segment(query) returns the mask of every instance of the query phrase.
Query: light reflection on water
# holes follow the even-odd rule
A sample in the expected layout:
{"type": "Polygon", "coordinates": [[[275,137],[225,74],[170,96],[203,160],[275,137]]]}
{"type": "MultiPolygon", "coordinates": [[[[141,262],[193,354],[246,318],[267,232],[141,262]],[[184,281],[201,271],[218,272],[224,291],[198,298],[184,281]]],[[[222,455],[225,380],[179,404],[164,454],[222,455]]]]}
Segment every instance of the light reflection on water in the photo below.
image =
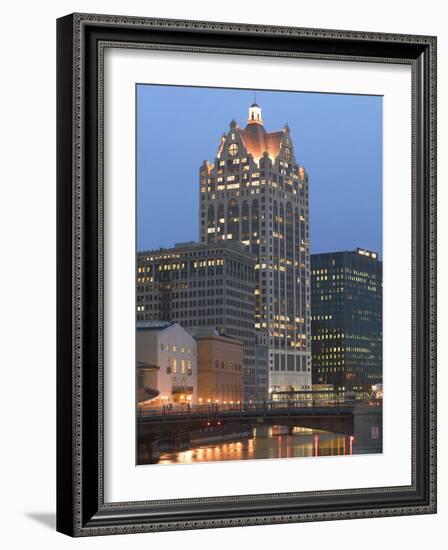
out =
{"type": "Polygon", "coordinates": [[[210,444],[179,452],[163,452],[160,456],[160,464],[188,463],[252,459],[261,459],[321,456],[348,455],[356,452],[356,444],[351,436],[347,436],[320,431],[301,428],[296,428],[293,434],[279,433],[272,429],[261,435],[256,435],[251,439],[242,439],[238,441],[210,444]]]}

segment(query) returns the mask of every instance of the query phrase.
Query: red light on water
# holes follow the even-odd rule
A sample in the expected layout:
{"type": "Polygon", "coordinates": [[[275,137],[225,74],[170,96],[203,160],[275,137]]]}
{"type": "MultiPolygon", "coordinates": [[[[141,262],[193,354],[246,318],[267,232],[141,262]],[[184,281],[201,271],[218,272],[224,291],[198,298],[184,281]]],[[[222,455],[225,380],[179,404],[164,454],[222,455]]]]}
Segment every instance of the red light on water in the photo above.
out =
{"type": "Polygon", "coordinates": [[[350,447],[349,454],[352,455],[353,453],[353,443],[355,438],[353,437],[355,436],[350,436],[350,447]]]}

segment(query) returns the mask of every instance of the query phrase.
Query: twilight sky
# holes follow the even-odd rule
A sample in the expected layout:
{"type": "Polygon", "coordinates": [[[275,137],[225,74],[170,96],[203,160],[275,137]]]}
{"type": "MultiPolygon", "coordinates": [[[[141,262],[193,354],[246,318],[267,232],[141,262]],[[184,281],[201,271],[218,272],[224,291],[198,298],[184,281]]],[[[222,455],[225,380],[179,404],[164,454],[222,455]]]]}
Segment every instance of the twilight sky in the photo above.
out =
{"type": "MultiPolygon", "coordinates": [[[[257,91],[256,100],[262,109],[264,126],[267,131],[280,130],[287,121],[290,128],[296,159],[308,171],[310,180],[310,235],[311,253],[354,249],[359,246],[382,253],[382,97],[312,93],[257,91]]],[[[198,207],[199,197],[199,167],[205,159],[214,161],[220,138],[234,117],[241,127],[245,127],[248,109],[254,98],[253,90],[137,85],[137,250],[171,247],[174,243],[199,239],[198,207]]]]}

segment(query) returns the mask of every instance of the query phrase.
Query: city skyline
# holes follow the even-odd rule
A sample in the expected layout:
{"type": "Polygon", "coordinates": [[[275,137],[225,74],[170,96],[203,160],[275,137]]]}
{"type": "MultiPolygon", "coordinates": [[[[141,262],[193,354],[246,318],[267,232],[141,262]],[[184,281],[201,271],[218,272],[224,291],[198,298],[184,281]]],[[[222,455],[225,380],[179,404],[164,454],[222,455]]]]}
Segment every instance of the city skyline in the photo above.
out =
{"type": "Polygon", "coordinates": [[[157,87],[139,87],[137,91],[151,92],[144,102],[137,100],[137,254],[136,277],[137,463],[167,463],[214,460],[203,452],[203,445],[223,445],[217,460],[232,460],[235,440],[242,459],[325,454],[327,436],[336,445],[329,454],[353,454],[353,439],[361,440],[356,452],[381,452],[381,387],[368,385],[380,383],[381,358],[371,358],[381,346],[380,272],[369,275],[372,260],[380,265],[381,243],[381,98],[295,93],[259,92],[250,96],[243,90],[157,87]],[[354,269],[335,267],[336,258],[330,259],[331,275],[325,265],[312,275],[310,255],[321,247],[325,256],[332,247],[357,249],[354,269]],[[364,403],[363,426],[361,432],[348,391],[353,389],[364,403]],[[312,332],[312,293],[317,300],[315,321],[339,323],[312,332]],[[313,353],[321,360],[316,373],[311,372],[313,353]],[[309,408],[323,407],[317,420],[309,408]],[[312,351],[312,338],[325,345],[312,351]],[[287,432],[286,449],[282,450],[282,434],[287,432]],[[312,438],[312,443],[303,438],[304,428],[312,438]],[[320,431],[329,432],[319,444],[320,431]],[[245,114],[238,113],[244,99],[245,114]]]}
{"type": "MultiPolygon", "coordinates": [[[[311,253],[354,249],[359,246],[374,250],[382,257],[382,98],[377,96],[360,96],[313,93],[256,91],[256,98],[263,110],[264,126],[268,132],[288,124],[295,147],[297,161],[310,175],[310,239],[311,253]]],[[[198,226],[192,220],[198,220],[197,170],[202,160],[215,160],[219,136],[228,131],[230,121],[234,118],[244,128],[248,107],[255,99],[253,90],[137,85],[137,250],[167,248],[178,242],[198,241],[198,226]],[[168,165],[160,160],[173,156],[178,160],[168,165]],[[194,109],[188,108],[193,103],[194,109]]]]}

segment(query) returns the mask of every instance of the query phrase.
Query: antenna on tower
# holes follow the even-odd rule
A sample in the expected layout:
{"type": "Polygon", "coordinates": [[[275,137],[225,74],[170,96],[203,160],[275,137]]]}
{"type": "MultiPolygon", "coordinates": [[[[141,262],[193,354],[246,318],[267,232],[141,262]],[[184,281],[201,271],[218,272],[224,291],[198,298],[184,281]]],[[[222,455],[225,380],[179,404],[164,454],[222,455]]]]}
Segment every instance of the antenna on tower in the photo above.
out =
{"type": "Polygon", "coordinates": [[[254,91],[254,104],[256,104],[256,91],[254,91]]]}

